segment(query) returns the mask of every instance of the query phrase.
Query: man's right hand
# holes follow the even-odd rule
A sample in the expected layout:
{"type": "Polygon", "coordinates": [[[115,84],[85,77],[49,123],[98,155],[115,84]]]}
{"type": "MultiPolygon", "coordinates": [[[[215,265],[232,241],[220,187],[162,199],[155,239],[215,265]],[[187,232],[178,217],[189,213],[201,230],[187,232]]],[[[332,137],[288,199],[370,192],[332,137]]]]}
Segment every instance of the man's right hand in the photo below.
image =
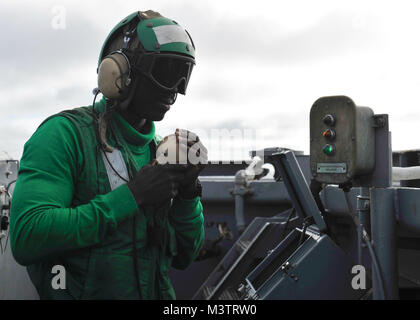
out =
{"type": "Polygon", "coordinates": [[[130,180],[127,184],[136,201],[139,206],[144,205],[160,204],[176,196],[179,185],[179,182],[183,180],[185,175],[185,168],[181,166],[175,166],[168,164],[163,165],[155,164],[147,164],[140,169],[135,175],[134,179],[130,180]]]}

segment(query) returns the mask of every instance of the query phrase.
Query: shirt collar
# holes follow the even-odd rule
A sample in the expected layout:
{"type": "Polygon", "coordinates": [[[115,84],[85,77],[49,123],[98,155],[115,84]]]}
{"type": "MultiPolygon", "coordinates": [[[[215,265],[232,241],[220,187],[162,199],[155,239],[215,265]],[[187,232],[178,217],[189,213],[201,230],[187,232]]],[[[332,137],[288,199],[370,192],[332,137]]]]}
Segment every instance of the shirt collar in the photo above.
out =
{"type": "MultiPolygon", "coordinates": [[[[131,126],[118,112],[114,112],[113,119],[114,123],[116,124],[122,135],[125,141],[130,144],[137,146],[143,146],[147,145],[151,142],[155,135],[155,126],[153,121],[149,121],[145,124],[149,127],[146,133],[141,133],[131,126]]],[[[105,110],[106,102],[104,97],[95,104],[95,109],[102,114],[105,110]]]]}

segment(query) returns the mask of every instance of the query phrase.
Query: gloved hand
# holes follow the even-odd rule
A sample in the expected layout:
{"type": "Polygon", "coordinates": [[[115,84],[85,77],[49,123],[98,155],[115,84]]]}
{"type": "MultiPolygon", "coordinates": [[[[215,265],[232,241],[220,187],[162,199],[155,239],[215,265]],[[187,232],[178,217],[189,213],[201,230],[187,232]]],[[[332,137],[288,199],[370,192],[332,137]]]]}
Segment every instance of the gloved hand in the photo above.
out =
{"type": "Polygon", "coordinates": [[[199,174],[204,168],[208,161],[207,150],[202,143],[199,138],[196,134],[190,131],[183,129],[176,129],[175,134],[178,140],[179,145],[187,147],[188,160],[188,164],[186,168],[184,179],[180,181],[179,190],[179,194],[182,198],[186,199],[190,199],[195,197],[199,195],[201,196],[201,185],[198,179],[199,174]]]}
{"type": "Polygon", "coordinates": [[[158,204],[162,203],[176,196],[179,187],[179,183],[185,178],[185,167],[167,165],[153,164],[147,164],[140,169],[136,174],[134,178],[126,184],[132,193],[136,201],[139,206],[145,205],[158,204]]]}

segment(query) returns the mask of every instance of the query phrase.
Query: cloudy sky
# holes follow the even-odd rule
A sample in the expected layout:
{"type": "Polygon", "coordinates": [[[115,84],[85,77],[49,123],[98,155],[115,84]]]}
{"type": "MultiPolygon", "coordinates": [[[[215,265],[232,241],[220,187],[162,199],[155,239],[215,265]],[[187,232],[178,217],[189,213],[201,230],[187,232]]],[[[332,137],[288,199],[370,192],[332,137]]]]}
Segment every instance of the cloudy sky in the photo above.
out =
{"type": "Polygon", "coordinates": [[[277,146],[309,151],[309,111],[316,98],[329,95],[348,95],[359,105],[369,106],[378,114],[389,113],[394,150],[420,148],[418,127],[420,123],[420,32],[419,5],[414,1],[332,1],[290,0],[232,1],[208,0],[78,1],[44,1],[0,0],[0,37],[2,44],[0,54],[0,105],[2,116],[0,151],[6,151],[13,159],[20,159],[24,143],[47,116],[65,109],[91,104],[93,97],[91,91],[96,85],[96,68],[100,48],[108,33],[118,21],[134,11],[152,9],[175,20],[190,32],[197,48],[197,61],[186,96],[181,96],[162,122],[157,123],[158,134],[165,135],[180,127],[197,131],[208,146],[211,159],[239,158],[232,150],[232,145],[240,146],[242,150],[277,146]],[[223,131],[242,135],[245,140],[224,138],[222,147],[217,144],[223,131]]]}

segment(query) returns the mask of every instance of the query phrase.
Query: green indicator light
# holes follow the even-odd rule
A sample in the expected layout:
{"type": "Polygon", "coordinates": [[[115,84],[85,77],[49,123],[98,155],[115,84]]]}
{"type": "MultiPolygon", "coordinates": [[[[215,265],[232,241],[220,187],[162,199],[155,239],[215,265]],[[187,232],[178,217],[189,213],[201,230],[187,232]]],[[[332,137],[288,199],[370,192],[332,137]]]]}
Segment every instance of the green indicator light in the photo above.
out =
{"type": "Polygon", "coordinates": [[[330,156],[334,153],[335,149],[333,145],[328,144],[323,148],[323,152],[327,155],[330,156]]]}

